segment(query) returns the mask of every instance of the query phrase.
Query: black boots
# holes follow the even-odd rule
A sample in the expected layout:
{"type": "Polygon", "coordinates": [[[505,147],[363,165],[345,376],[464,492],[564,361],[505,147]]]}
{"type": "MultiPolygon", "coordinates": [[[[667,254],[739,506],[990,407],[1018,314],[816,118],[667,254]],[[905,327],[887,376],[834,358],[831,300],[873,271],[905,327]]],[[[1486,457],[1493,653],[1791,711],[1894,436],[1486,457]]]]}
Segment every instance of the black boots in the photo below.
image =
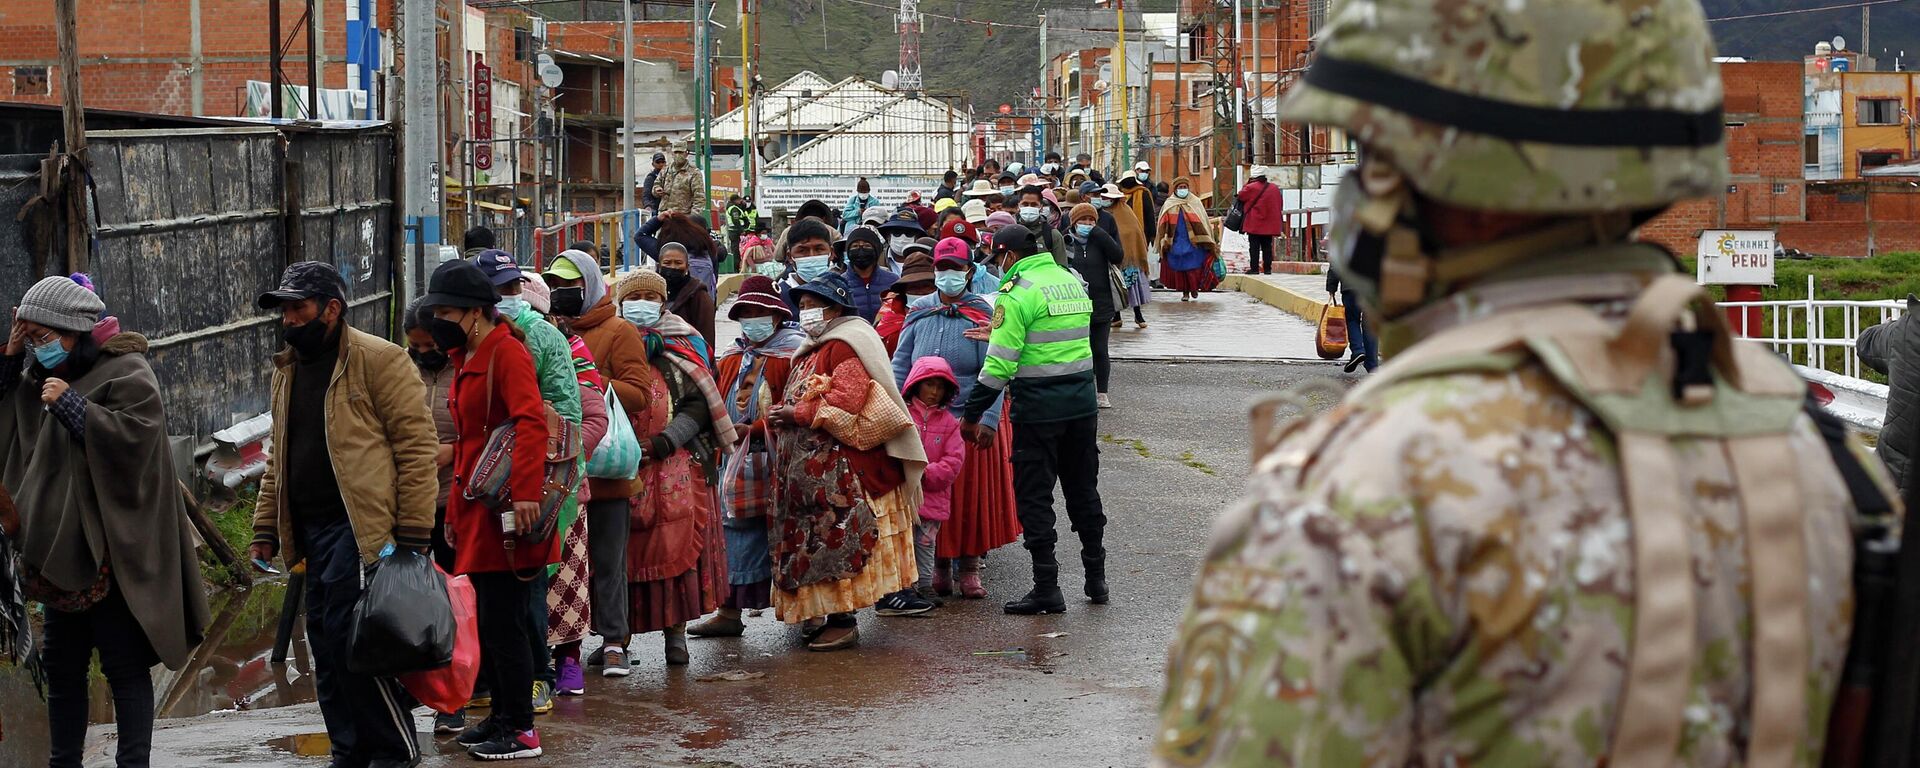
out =
{"type": "Polygon", "coordinates": [[[1109,601],[1109,591],[1105,576],[1104,557],[1091,557],[1083,555],[1082,559],[1085,572],[1085,583],[1084,590],[1091,603],[1098,605],[1106,605],[1109,601]]]}
{"type": "Polygon", "coordinates": [[[1034,568],[1034,587],[1025,597],[1004,604],[1004,613],[1014,615],[1032,615],[1064,613],[1066,608],[1063,596],[1057,585],[1058,567],[1050,555],[1043,557],[1036,554],[1034,568]]]}
{"type": "Polygon", "coordinates": [[[1064,613],[1066,609],[1063,595],[1057,585],[1044,587],[1036,585],[1027,595],[1017,600],[1004,604],[1004,613],[1012,615],[1035,615],[1064,613]]]}

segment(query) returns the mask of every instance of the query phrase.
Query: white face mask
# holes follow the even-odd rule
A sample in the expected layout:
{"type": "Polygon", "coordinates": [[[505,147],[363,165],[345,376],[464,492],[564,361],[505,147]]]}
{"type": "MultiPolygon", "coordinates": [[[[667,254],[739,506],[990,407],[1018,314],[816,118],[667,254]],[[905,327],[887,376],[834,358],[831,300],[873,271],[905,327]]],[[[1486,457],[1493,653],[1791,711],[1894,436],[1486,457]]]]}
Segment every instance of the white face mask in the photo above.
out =
{"type": "Polygon", "coordinates": [[[916,242],[916,238],[909,234],[897,234],[889,236],[888,245],[889,254],[895,257],[902,255],[908,246],[916,242]]]}
{"type": "Polygon", "coordinates": [[[810,333],[818,333],[825,325],[825,308],[807,308],[800,311],[800,324],[802,328],[810,333]]]}

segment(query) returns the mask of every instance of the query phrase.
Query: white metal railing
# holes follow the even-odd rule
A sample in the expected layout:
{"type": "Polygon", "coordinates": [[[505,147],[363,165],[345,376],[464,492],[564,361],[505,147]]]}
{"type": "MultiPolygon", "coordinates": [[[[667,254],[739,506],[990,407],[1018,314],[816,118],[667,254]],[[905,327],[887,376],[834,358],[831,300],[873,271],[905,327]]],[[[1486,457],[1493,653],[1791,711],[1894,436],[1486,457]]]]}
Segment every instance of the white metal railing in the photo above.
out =
{"type": "Polygon", "coordinates": [[[1746,327],[1746,312],[1734,321],[1734,331],[1742,336],[1767,345],[1790,362],[1856,379],[1863,378],[1861,362],[1852,351],[1857,337],[1865,328],[1900,317],[1906,309],[1905,302],[1891,299],[1873,301],[1815,300],[1814,276],[1808,275],[1806,300],[1739,302],[1719,302],[1721,308],[1761,308],[1765,317],[1759,327],[1746,327]],[[1834,348],[1846,350],[1836,359],[1827,351],[1834,348]]]}

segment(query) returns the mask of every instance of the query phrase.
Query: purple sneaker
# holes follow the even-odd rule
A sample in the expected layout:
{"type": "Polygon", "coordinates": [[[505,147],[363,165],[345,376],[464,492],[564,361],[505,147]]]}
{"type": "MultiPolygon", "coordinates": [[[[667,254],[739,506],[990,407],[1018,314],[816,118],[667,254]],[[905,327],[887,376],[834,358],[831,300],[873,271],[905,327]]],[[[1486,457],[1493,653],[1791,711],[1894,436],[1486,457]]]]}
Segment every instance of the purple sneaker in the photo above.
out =
{"type": "Polygon", "coordinates": [[[584,695],[584,671],[577,659],[569,658],[563,658],[558,662],[556,687],[558,695],[565,696],[577,696],[584,695]]]}

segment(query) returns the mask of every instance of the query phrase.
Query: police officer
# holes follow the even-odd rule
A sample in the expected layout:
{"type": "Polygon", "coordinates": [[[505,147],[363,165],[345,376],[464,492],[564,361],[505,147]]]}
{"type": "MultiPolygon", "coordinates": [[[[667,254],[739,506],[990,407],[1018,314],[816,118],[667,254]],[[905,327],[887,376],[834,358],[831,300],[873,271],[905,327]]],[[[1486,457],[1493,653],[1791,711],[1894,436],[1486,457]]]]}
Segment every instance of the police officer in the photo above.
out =
{"type": "MultiPolygon", "coordinates": [[[[1682,199],[1712,195],[1725,182],[1720,87],[1709,32],[1698,0],[1549,2],[1379,0],[1336,6],[1310,68],[1280,107],[1285,121],[1334,126],[1361,141],[1360,165],[1343,180],[1332,202],[1335,269],[1362,295],[1390,361],[1326,415],[1258,437],[1247,495],[1220,519],[1172,654],[1154,753],[1161,766],[1357,765],[1696,766],[1818,765],[1849,635],[1852,499],[1869,499],[1838,470],[1859,448],[1823,436],[1805,405],[1806,384],[1764,350],[1736,338],[1667,252],[1629,238],[1633,227],[1682,199]]],[[[1892,497],[1883,472],[1867,463],[1866,488],[1892,497]]]]}
{"type": "Polygon", "coordinates": [[[1095,380],[1089,328],[1092,304],[1080,280],[1040,249],[1031,229],[1006,226],[992,240],[993,253],[1004,276],[995,309],[986,362],[966,404],[962,428],[968,440],[985,446],[993,440],[992,430],[980,424],[981,416],[1010,384],[1017,406],[1012,409],[1014,486],[1019,520],[1024,530],[1024,544],[1033,558],[1034,586],[1027,595],[1004,606],[1005,613],[1027,615],[1065,612],[1065,602],[1059,587],[1052,491],[1059,480],[1072,528],[1081,537],[1086,596],[1096,605],[1108,602],[1103,541],[1105,518],[1099,494],[1095,380]]]}

